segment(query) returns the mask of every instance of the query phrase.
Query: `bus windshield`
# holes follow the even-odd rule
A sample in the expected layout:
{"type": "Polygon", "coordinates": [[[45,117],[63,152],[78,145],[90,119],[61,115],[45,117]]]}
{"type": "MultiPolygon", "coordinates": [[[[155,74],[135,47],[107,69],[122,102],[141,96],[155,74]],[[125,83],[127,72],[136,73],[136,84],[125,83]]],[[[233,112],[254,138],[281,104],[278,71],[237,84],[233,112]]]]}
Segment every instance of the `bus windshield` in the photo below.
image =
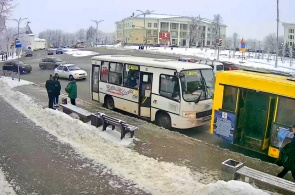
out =
{"type": "Polygon", "coordinates": [[[213,98],[214,90],[214,78],[213,71],[210,69],[205,69],[201,70],[191,70],[181,71],[182,75],[182,77],[180,78],[182,90],[183,99],[186,101],[191,102],[197,102],[201,100],[211,99],[213,98]]]}

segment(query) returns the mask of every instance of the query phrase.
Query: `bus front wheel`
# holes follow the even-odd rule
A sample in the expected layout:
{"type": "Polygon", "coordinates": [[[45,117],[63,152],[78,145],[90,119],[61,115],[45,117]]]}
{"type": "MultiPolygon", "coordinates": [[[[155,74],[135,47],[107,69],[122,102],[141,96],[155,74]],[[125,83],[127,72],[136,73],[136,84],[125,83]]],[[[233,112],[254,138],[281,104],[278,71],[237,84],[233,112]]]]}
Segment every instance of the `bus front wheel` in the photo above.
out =
{"type": "Polygon", "coordinates": [[[156,116],[156,124],[161,127],[168,129],[171,129],[171,120],[169,115],[165,113],[160,112],[160,114],[159,112],[156,116]]]}
{"type": "Polygon", "coordinates": [[[105,104],[106,108],[108,108],[110,110],[114,110],[115,108],[114,102],[112,97],[108,96],[105,98],[105,104]]]}

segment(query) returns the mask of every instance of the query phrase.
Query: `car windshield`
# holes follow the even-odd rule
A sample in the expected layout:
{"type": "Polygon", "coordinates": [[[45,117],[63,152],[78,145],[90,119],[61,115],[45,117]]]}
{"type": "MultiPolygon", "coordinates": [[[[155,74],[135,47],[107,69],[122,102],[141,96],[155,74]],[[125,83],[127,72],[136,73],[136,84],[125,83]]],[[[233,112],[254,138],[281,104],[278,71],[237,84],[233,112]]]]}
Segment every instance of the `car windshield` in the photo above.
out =
{"type": "Polygon", "coordinates": [[[214,75],[212,69],[205,69],[201,70],[191,70],[181,71],[182,75],[180,78],[182,91],[183,99],[186,101],[192,102],[196,102],[200,100],[211,99],[213,98],[214,90],[214,75]]]}
{"type": "Polygon", "coordinates": [[[20,61],[16,61],[16,64],[23,65],[24,65],[24,62],[20,61]]]}
{"type": "Polygon", "coordinates": [[[68,68],[70,71],[79,70],[81,69],[75,65],[71,66],[68,66],[68,68]]]}
{"type": "Polygon", "coordinates": [[[53,58],[54,62],[63,62],[61,59],[57,58],[53,58]]]}

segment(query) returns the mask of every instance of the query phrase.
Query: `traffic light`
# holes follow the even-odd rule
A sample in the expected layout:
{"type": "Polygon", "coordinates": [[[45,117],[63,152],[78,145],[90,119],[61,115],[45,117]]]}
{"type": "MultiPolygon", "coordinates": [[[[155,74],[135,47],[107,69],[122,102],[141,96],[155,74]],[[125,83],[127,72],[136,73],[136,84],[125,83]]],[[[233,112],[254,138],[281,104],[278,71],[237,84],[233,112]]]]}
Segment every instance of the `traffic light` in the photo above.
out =
{"type": "Polygon", "coordinates": [[[218,44],[219,47],[223,46],[222,45],[223,40],[221,39],[219,39],[218,44]]]}

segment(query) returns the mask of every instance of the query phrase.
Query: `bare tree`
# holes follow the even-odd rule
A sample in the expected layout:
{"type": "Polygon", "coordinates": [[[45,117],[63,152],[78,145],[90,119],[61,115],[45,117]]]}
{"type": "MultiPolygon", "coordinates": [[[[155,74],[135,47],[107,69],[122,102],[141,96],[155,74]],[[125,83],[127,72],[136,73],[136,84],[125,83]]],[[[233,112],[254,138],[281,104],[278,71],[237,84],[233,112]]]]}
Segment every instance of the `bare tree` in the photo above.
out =
{"type": "Polygon", "coordinates": [[[264,38],[264,50],[266,51],[270,51],[268,52],[273,53],[275,52],[276,44],[276,34],[274,33],[272,33],[268,35],[264,38]]]}
{"type": "Polygon", "coordinates": [[[197,46],[201,40],[202,34],[201,18],[200,16],[198,17],[193,17],[191,18],[191,22],[189,24],[189,47],[190,47],[195,44],[197,46]]]}
{"type": "Polygon", "coordinates": [[[237,33],[233,33],[233,43],[234,51],[237,47],[238,49],[238,41],[239,43],[238,38],[238,34],[237,33]]]}
{"type": "Polygon", "coordinates": [[[96,34],[96,29],[94,27],[90,26],[86,31],[86,40],[88,43],[95,42],[96,34]]]}
{"type": "Polygon", "coordinates": [[[214,41],[214,46],[217,47],[217,40],[220,39],[220,27],[222,23],[223,20],[220,14],[216,14],[218,15],[214,15],[214,18],[212,23],[213,31],[213,35],[212,33],[214,41]]]}
{"type": "Polygon", "coordinates": [[[225,46],[227,49],[231,49],[233,46],[233,41],[232,37],[227,37],[225,42],[225,46]]]}
{"type": "Polygon", "coordinates": [[[13,0],[0,0],[0,32],[2,32],[5,28],[5,23],[7,18],[8,18],[15,7],[16,6],[12,4],[13,0]]]}
{"type": "Polygon", "coordinates": [[[76,36],[78,40],[78,42],[85,42],[86,37],[86,33],[84,29],[80,28],[82,29],[80,29],[76,32],[76,36]]]}

